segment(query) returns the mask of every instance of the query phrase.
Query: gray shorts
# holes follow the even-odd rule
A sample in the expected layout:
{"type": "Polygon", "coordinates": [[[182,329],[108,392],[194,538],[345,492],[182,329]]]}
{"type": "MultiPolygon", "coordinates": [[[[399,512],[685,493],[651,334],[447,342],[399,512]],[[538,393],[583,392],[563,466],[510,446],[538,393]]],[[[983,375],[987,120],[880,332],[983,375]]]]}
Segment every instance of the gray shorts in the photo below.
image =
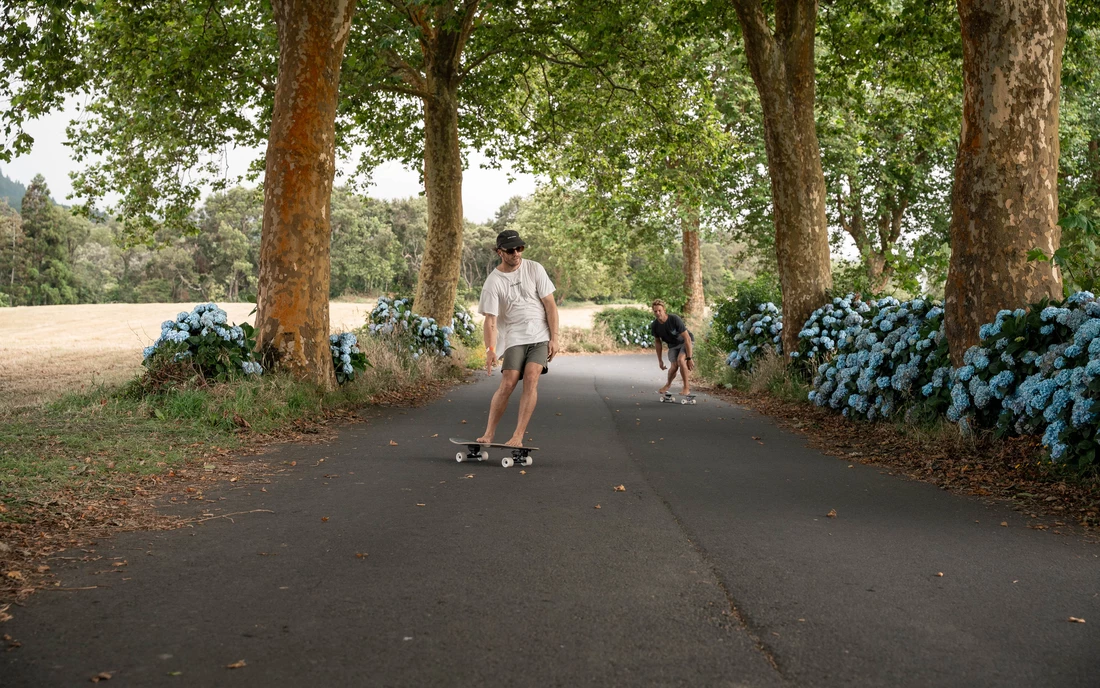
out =
{"type": "Polygon", "coordinates": [[[686,350],[684,344],[679,345],[674,347],[670,347],[668,350],[667,357],[670,364],[676,364],[679,356],[683,352],[686,356],[686,350]]]}
{"type": "Polygon", "coordinates": [[[519,370],[521,380],[523,378],[525,368],[528,363],[539,363],[542,367],[542,374],[548,373],[548,341],[538,342],[539,343],[517,345],[507,348],[502,358],[502,370],[519,370]]]}

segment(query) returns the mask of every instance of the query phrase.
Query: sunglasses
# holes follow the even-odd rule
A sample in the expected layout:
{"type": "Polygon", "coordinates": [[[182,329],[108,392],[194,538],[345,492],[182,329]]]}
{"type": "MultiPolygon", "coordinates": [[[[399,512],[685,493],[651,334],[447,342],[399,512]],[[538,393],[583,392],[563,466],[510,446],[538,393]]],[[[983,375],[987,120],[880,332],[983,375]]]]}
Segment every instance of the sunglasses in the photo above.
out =
{"type": "Polygon", "coordinates": [[[512,255],[516,253],[522,253],[525,247],[522,246],[514,248],[504,248],[498,249],[507,254],[512,255]]]}

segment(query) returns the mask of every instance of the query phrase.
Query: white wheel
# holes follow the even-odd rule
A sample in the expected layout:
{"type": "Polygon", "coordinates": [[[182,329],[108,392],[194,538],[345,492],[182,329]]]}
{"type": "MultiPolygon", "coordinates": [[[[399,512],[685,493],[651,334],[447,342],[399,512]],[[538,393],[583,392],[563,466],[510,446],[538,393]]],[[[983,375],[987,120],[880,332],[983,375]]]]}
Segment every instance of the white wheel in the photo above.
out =
{"type": "Polygon", "coordinates": [[[514,463],[513,459],[510,457],[503,457],[501,460],[502,467],[507,468],[512,467],[514,463]]]}
{"type": "Polygon", "coordinates": [[[526,456],[524,462],[523,466],[529,466],[533,464],[533,457],[529,456],[526,456]]]}
{"type": "Polygon", "coordinates": [[[697,404],[696,403],[696,399],[692,399],[690,403],[693,405],[697,404]]]}
{"type": "Polygon", "coordinates": [[[482,450],[479,455],[478,461],[484,461],[488,460],[489,456],[488,452],[486,450],[482,450]]]}
{"type": "Polygon", "coordinates": [[[681,402],[682,405],[687,405],[689,402],[689,400],[685,399],[681,400],[681,402]]]}
{"type": "Polygon", "coordinates": [[[465,456],[462,452],[458,452],[456,455],[456,461],[460,463],[463,462],[465,456]]]}

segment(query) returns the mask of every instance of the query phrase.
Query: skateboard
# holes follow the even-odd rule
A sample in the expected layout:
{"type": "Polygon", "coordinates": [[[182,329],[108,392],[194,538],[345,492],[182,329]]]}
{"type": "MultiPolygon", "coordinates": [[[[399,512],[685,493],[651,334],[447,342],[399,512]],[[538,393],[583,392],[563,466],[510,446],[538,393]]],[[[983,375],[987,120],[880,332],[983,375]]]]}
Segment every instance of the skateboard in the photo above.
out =
{"type": "MultiPolygon", "coordinates": [[[[687,395],[679,395],[681,398],[680,403],[684,405],[691,404],[696,404],[696,394],[689,394],[687,395]]],[[[675,403],[676,401],[671,393],[665,393],[661,395],[660,401],[663,403],[675,403]]]]}
{"type": "Polygon", "coordinates": [[[455,438],[450,438],[451,443],[459,445],[465,445],[467,448],[466,452],[458,452],[455,456],[456,461],[461,462],[468,460],[486,461],[489,457],[487,448],[501,448],[510,450],[511,454],[500,459],[501,466],[507,468],[512,466],[517,462],[524,466],[531,466],[534,459],[529,454],[539,448],[533,447],[515,447],[498,443],[479,443],[475,440],[470,440],[455,438]]]}

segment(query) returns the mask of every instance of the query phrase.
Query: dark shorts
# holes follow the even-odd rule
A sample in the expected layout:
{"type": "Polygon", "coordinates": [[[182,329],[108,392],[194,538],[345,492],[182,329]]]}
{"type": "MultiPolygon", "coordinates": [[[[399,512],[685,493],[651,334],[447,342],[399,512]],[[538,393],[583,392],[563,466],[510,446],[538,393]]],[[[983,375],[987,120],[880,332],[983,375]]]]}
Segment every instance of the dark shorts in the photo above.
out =
{"type": "Polygon", "coordinates": [[[679,345],[668,349],[667,357],[669,362],[673,364],[677,363],[678,358],[681,353],[687,354],[683,343],[679,345]]]}
{"type": "Polygon", "coordinates": [[[518,345],[507,348],[502,358],[502,370],[519,370],[521,380],[523,377],[525,368],[528,363],[537,363],[541,365],[543,374],[548,373],[548,341],[538,343],[518,345]]]}

